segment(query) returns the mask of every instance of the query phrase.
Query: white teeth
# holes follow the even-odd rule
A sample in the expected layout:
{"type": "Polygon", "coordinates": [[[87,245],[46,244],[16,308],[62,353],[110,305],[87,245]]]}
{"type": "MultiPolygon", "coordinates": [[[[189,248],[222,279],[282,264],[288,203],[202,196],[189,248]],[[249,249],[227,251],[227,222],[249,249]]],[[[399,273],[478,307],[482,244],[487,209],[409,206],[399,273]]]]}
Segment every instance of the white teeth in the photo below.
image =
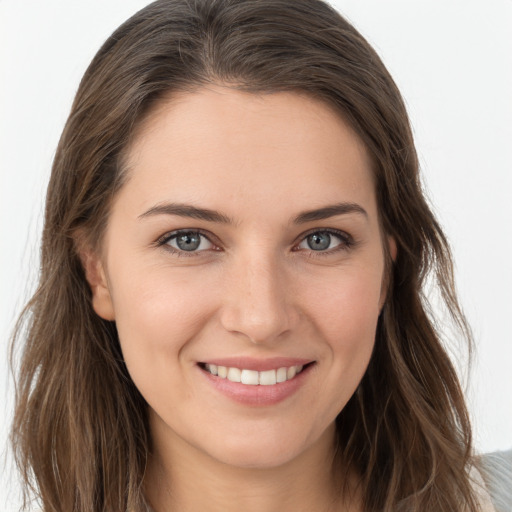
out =
{"type": "Polygon", "coordinates": [[[259,372],[253,370],[241,369],[234,367],[228,367],[212,364],[205,364],[204,366],[206,371],[221,378],[231,380],[229,381],[250,385],[273,385],[284,382],[293,378],[302,371],[303,367],[302,365],[287,367],[283,367],[276,369],[259,372]]]}
{"type": "Polygon", "coordinates": [[[227,375],[227,379],[233,382],[240,382],[241,380],[241,370],[237,368],[231,367],[228,370],[227,375]]]}
{"type": "Polygon", "coordinates": [[[268,371],[264,371],[260,372],[260,377],[259,379],[260,385],[272,385],[276,384],[277,381],[276,376],[276,370],[270,370],[268,371]]]}
{"type": "Polygon", "coordinates": [[[258,385],[259,383],[259,372],[251,370],[243,369],[241,373],[241,381],[243,384],[254,385],[258,385]]]}
{"type": "Polygon", "coordinates": [[[287,380],[287,368],[285,367],[281,367],[283,368],[279,368],[276,373],[276,378],[278,384],[287,380]]]}

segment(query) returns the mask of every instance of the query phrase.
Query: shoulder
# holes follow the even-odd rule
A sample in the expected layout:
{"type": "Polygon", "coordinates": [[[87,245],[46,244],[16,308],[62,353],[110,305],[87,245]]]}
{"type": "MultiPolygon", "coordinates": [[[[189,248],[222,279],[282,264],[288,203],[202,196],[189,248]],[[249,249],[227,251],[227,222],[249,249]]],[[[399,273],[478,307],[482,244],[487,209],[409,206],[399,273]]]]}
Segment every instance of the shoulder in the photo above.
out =
{"type": "MultiPolygon", "coordinates": [[[[483,455],[478,458],[477,465],[478,472],[481,476],[480,479],[484,484],[494,508],[488,510],[499,512],[512,512],[512,450],[501,452],[495,452],[483,455]]],[[[485,512],[489,509],[484,508],[485,512]]],[[[478,480],[476,484],[478,487],[478,480]]]]}

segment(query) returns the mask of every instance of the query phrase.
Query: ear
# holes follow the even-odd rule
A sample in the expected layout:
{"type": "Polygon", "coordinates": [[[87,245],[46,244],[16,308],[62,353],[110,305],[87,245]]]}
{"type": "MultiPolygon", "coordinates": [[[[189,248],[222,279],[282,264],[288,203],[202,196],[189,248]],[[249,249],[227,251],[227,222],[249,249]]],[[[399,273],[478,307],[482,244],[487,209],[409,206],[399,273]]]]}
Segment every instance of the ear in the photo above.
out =
{"type": "Polygon", "coordinates": [[[389,288],[392,282],[391,276],[392,268],[393,263],[396,261],[397,251],[398,251],[396,241],[393,237],[389,235],[386,238],[387,245],[386,258],[384,273],[381,289],[381,293],[379,301],[379,308],[381,313],[387,298],[389,292],[389,288]],[[388,264],[387,260],[388,256],[390,258],[390,262],[388,264]]]}
{"type": "Polygon", "coordinates": [[[393,263],[396,261],[397,253],[397,246],[395,238],[391,236],[387,237],[388,248],[389,254],[393,263]]]}
{"type": "Polygon", "coordinates": [[[113,304],[105,271],[103,262],[97,253],[91,249],[83,249],[79,251],[79,256],[85,273],[86,279],[92,292],[92,305],[95,312],[103,319],[111,321],[115,320],[113,304]]]}

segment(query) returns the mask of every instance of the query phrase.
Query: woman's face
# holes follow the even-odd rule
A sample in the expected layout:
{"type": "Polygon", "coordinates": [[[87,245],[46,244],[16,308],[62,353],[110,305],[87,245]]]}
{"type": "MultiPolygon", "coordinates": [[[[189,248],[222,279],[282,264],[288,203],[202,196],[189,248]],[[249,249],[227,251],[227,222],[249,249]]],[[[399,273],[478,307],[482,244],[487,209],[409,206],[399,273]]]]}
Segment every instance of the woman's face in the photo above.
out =
{"type": "Polygon", "coordinates": [[[182,93],[159,105],[141,125],[128,152],[128,180],[114,200],[100,260],[89,263],[88,275],[93,291],[93,304],[98,315],[116,322],[124,358],[133,381],[149,404],[151,426],[160,438],[220,461],[242,467],[273,467],[294,459],[327,437],[332,441],[334,420],[354,392],[367,368],[374,342],[377,319],[385,297],[383,247],[369,157],[357,136],[327,105],[297,93],[251,94],[213,85],[193,93],[182,93]]]}

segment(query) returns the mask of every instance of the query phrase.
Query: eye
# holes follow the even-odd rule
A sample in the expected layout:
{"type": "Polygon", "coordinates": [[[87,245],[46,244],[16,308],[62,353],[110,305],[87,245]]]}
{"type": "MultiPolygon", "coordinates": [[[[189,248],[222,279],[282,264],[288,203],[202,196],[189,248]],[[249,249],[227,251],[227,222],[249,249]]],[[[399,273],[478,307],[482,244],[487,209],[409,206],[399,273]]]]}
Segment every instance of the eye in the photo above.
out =
{"type": "Polygon", "coordinates": [[[351,237],[345,233],[331,230],[324,230],[312,232],[305,237],[297,247],[299,249],[311,250],[317,252],[331,252],[349,248],[352,244],[351,237]]]}
{"type": "Polygon", "coordinates": [[[216,246],[208,239],[205,235],[198,231],[190,230],[180,230],[168,234],[158,241],[158,246],[166,246],[174,252],[183,253],[190,253],[199,252],[212,249],[216,246]]]}

